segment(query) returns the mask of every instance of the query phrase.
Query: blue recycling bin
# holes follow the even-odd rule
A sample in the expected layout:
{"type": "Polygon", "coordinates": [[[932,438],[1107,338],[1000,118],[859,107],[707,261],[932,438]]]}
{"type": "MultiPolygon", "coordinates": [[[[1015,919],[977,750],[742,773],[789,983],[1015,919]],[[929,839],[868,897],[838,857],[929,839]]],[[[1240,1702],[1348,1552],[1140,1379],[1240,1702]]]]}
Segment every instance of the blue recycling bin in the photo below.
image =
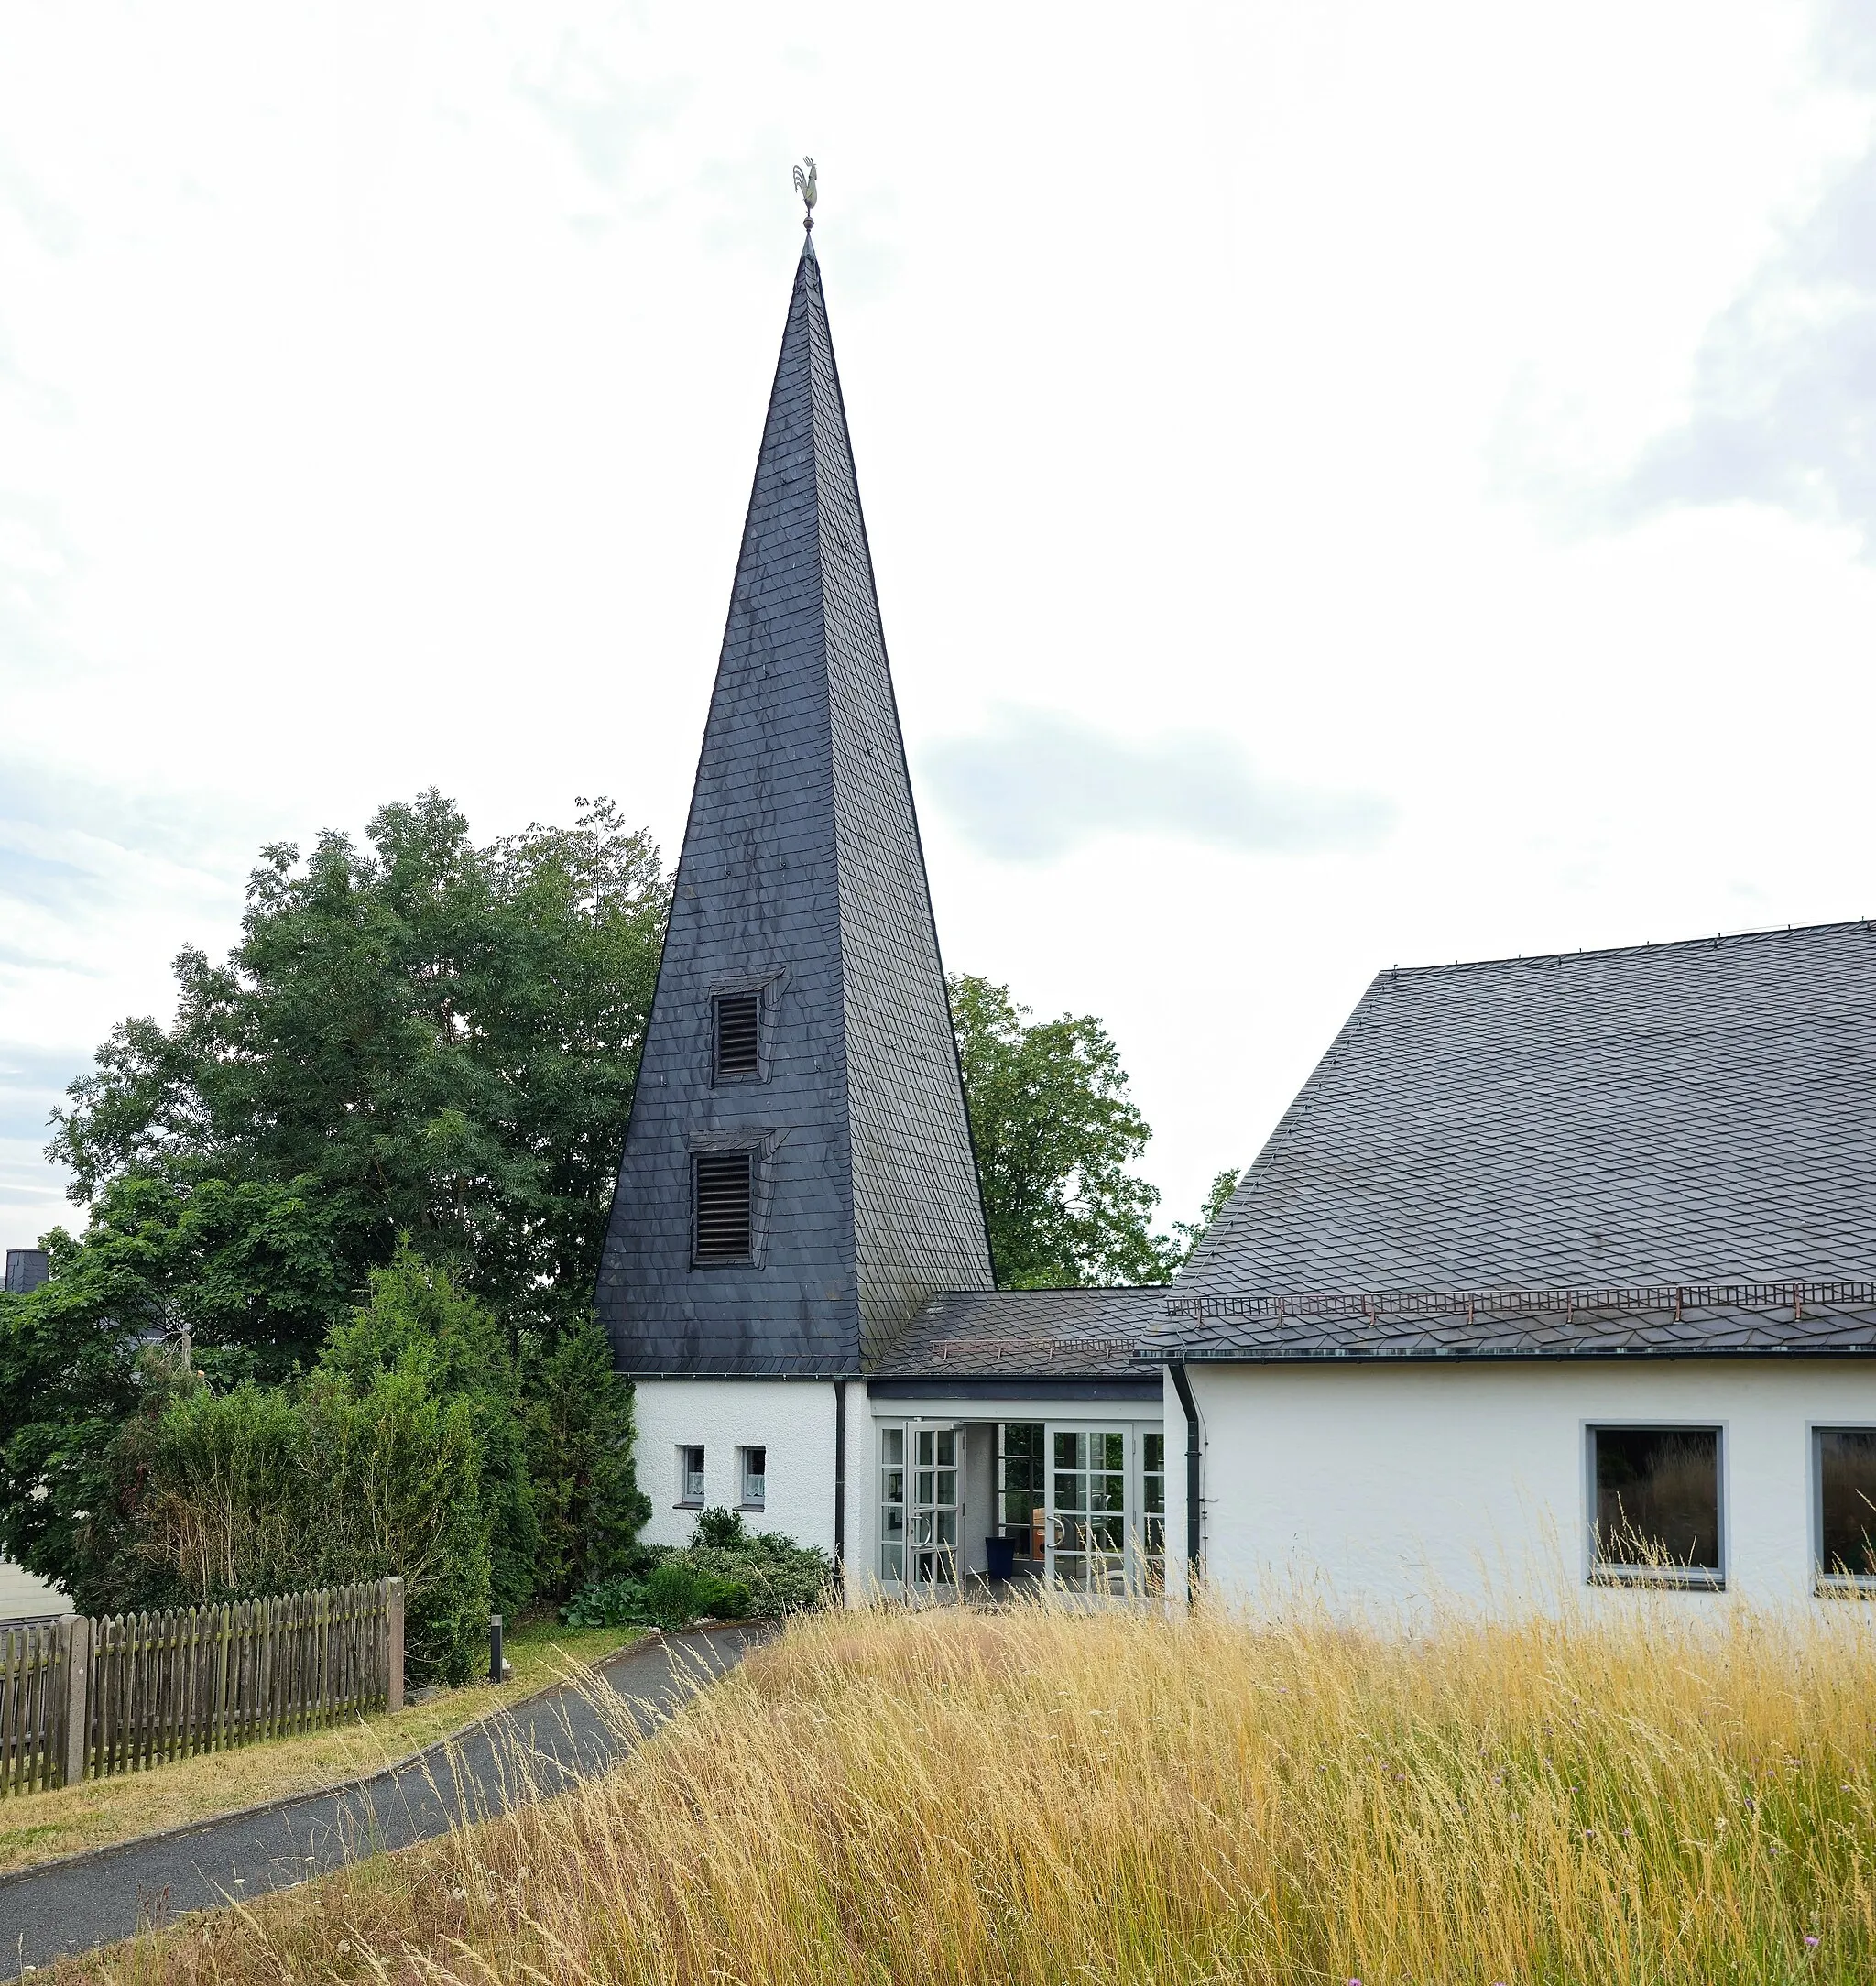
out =
{"type": "Polygon", "coordinates": [[[992,1580],[1007,1580],[1013,1575],[1015,1542],[1006,1536],[993,1535],[985,1539],[987,1577],[992,1580]]]}

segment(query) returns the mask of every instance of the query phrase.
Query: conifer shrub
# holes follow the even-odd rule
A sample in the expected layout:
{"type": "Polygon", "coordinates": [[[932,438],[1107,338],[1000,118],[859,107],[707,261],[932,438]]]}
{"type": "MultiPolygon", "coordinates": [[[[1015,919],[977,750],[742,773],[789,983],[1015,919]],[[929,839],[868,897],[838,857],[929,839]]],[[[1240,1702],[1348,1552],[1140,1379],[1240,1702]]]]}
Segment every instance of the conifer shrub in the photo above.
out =
{"type": "Polygon", "coordinates": [[[535,1570],[539,1594],[559,1602],[590,1581],[612,1578],[631,1570],[641,1551],[636,1540],[651,1507],[634,1478],[631,1385],[616,1369],[610,1344],[594,1316],[589,1315],[549,1339],[531,1339],[523,1361],[523,1410],[526,1444],[538,1522],[535,1570]]]}

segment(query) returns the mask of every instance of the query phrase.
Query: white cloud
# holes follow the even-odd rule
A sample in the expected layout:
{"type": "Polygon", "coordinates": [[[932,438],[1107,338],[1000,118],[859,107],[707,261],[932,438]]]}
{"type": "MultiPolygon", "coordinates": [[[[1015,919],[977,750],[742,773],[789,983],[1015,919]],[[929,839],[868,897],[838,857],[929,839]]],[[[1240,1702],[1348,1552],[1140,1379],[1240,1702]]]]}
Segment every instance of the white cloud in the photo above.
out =
{"type": "MultiPolygon", "coordinates": [[[[502,0],[473,11],[395,0],[149,7],[12,8],[0,83],[0,1007],[10,1039],[69,1057],[128,1012],[166,1012],[176,949],[231,943],[253,854],[438,783],[488,835],[607,791],[676,846],[800,229],[790,163],[821,161],[817,235],[947,956],[1010,983],[1041,1010],[1097,1011],[1112,1023],[1158,1135],[1150,1165],[1177,1208],[1256,1145],[1376,966],[1870,910],[1860,742],[1875,718],[1876,578],[1842,527],[1865,523],[1860,178],[1876,83],[1867,0],[1838,0],[1822,44],[1789,0],[1587,0],[1564,10],[1477,0],[1175,0],[1167,7],[887,9],[502,0]],[[1543,533],[1489,480],[1494,419],[1521,377],[1540,411],[1570,404],[1588,438],[1571,486],[1606,492],[1660,438],[1620,532],[1543,533]],[[1240,988],[1252,1049],[1221,1072],[1194,1016],[1223,983],[1240,988]]],[[[58,1198],[33,1137],[0,1155],[58,1198]]]]}
{"type": "Polygon", "coordinates": [[[990,733],[929,745],[921,758],[923,782],[967,840],[989,856],[1014,860],[1047,860],[1106,835],[1169,836],[1231,851],[1295,855],[1371,846],[1386,832],[1393,811],[1385,800],[1287,788],[1255,772],[1231,741],[1200,735],[1172,735],[1149,741],[1122,741],[1058,712],[1007,709],[990,733]]]}
{"type": "Polygon", "coordinates": [[[1698,355],[1688,416],[1649,444],[1612,499],[1615,517],[1633,518],[1674,507],[1749,501],[1780,507],[1801,518],[1851,525],[1860,535],[1865,557],[1876,557],[1876,143],[1849,169],[1742,293],[1713,323],[1698,355]]]}
{"type": "Polygon", "coordinates": [[[583,169],[609,192],[625,191],[629,174],[649,136],[670,127],[683,100],[695,93],[693,79],[656,74],[643,81],[622,73],[604,48],[577,28],[559,34],[544,60],[529,65],[517,78],[516,89],[568,147],[583,169]]]}
{"type": "Polygon", "coordinates": [[[1512,392],[1498,440],[1498,468],[1504,486],[1536,499],[1552,519],[1578,531],[1624,529],[1674,510],[1753,503],[1806,522],[1850,529],[1867,559],[1876,560],[1876,13],[1855,0],[1827,0],[1816,8],[1813,62],[1832,110],[1860,127],[1860,136],[1826,169],[1823,184],[1772,228],[1769,245],[1745,279],[1707,323],[1691,357],[1684,404],[1676,418],[1648,434],[1619,474],[1590,459],[1565,465],[1569,429],[1584,430],[1591,418],[1580,405],[1563,417],[1527,376],[1512,392]]]}

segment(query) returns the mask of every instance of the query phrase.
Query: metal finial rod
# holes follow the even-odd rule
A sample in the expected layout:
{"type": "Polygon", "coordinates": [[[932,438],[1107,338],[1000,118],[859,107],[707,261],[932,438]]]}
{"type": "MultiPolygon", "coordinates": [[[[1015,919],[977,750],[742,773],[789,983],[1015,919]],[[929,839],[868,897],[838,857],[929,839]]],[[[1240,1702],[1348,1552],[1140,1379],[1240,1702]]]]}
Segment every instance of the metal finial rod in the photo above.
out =
{"type": "Polygon", "coordinates": [[[803,202],[805,210],[803,224],[805,230],[812,232],[814,223],[813,211],[818,200],[817,169],[813,157],[804,157],[803,161],[793,168],[793,183],[796,191],[803,202]]]}

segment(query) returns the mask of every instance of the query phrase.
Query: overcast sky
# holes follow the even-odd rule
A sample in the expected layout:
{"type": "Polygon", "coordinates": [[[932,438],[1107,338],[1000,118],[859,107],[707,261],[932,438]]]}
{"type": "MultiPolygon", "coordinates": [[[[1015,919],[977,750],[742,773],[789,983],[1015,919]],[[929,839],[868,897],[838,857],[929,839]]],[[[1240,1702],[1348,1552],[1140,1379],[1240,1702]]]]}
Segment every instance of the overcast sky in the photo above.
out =
{"type": "Polygon", "coordinates": [[[1155,1138],[1145,1166],[1183,1217],[1217,1168],[1249,1161],[1377,967],[1851,917],[1870,911],[1876,606],[1876,7],[1790,0],[1240,0],[1227,5],[736,6],[29,5],[0,0],[0,1239],[16,1246],[70,1212],[40,1155],[45,1111],[119,1016],[169,1010],[169,961],[182,944],[228,944],[254,853],[439,784],[486,837],[609,792],[676,851],[800,231],[789,168],[805,151],[822,169],[817,233],[947,963],[1006,981],[1039,1012],[1093,1011],[1116,1033],[1155,1138]]]}

